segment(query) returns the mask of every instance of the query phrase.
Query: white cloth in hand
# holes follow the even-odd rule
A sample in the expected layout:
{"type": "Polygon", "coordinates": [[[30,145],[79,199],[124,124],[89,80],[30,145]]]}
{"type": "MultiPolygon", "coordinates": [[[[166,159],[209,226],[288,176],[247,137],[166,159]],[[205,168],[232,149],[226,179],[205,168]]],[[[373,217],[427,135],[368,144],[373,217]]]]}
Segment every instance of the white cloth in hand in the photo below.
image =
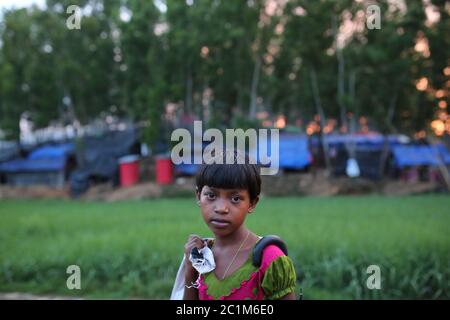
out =
{"type": "Polygon", "coordinates": [[[210,272],[215,269],[216,266],[213,253],[211,249],[206,245],[202,248],[197,250],[204,257],[194,257],[191,252],[189,259],[191,262],[193,266],[200,274],[204,274],[210,272]]]}
{"type": "MultiPolygon", "coordinates": [[[[196,259],[190,255],[189,259],[193,265],[196,270],[201,274],[209,272],[215,269],[215,263],[213,254],[210,248],[206,244],[203,248],[198,250],[199,252],[203,254],[203,259],[196,259]]],[[[177,273],[174,285],[172,291],[170,299],[173,300],[182,300],[184,295],[185,285],[185,275],[186,271],[185,260],[184,254],[177,273]]]]}

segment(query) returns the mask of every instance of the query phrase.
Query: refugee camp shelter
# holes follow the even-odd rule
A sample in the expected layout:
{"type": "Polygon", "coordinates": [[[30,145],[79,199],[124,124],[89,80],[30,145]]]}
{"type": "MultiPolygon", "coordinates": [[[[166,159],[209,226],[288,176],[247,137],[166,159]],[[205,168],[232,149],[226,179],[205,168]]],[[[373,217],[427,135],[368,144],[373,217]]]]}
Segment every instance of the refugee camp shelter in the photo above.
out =
{"type": "MultiPolygon", "coordinates": [[[[278,151],[279,149],[278,165],[280,170],[305,170],[312,162],[312,156],[309,150],[308,138],[306,135],[293,133],[281,133],[279,136],[279,140],[278,151]]],[[[270,136],[269,134],[266,147],[260,148],[259,142],[256,147],[250,150],[249,154],[256,159],[259,164],[263,165],[267,164],[263,157],[267,155],[269,160],[274,159],[275,155],[270,154],[272,148],[270,136]]],[[[193,156],[192,158],[191,164],[179,164],[175,165],[175,174],[180,175],[191,176],[196,174],[200,166],[197,164],[193,164],[193,156]]],[[[207,143],[203,143],[202,150],[209,144],[207,143]]],[[[193,145],[191,150],[199,150],[199,147],[195,148],[193,145]]]]}
{"type": "MultiPolygon", "coordinates": [[[[341,134],[335,134],[325,135],[323,139],[327,146],[333,174],[336,176],[341,176],[346,175],[347,162],[351,158],[356,159],[360,172],[360,176],[369,179],[375,180],[380,178],[380,168],[384,149],[387,142],[388,152],[394,145],[400,145],[408,141],[407,137],[400,135],[390,135],[386,137],[381,134],[374,132],[369,133],[341,134]]],[[[322,151],[322,141],[316,136],[311,138],[311,147],[316,163],[324,163],[322,151]]]]}
{"type": "MultiPolygon", "coordinates": [[[[0,140],[0,164],[13,159],[19,157],[20,149],[18,143],[13,141],[6,141],[0,140]]],[[[1,171],[0,173],[0,184],[5,183],[6,183],[6,176],[1,171]]]]}
{"type": "Polygon", "coordinates": [[[399,145],[392,148],[393,157],[392,158],[393,165],[396,170],[396,175],[408,181],[419,180],[439,180],[439,166],[450,168],[450,152],[444,144],[426,145],[411,144],[407,145],[399,145]]]}
{"type": "Polygon", "coordinates": [[[109,131],[97,137],[85,137],[78,142],[77,147],[77,169],[73,171],[70,177],[70,182],[71,190],[73,195],[79,195],[87,190],[92,182],[113,182],[113,184],[118,184],[118,158],[132,154],[140,154],[139,130],[133,128],[122,131],[119,130],[109,131]]]}
{"type": "Polygon", "coordinates": [[[35,148],[26,158],[16,158],[12,160],[0,163],[0,172],[5,178],[7,184],[14,186],[45,185],[61,188],[63,187],[70,171],[75,165],[74,156],[74,146],[71,142],[66,144],[50,145],[46,145],[35,148]]]}
{"type": "Polygon", "coordinates": [[[393,147],[392,150],[394,157],[396,167],[401,168],[411,167],[416,166],[435,166],[439,165],[439,162],[450,163],[450,153],[444,145],[440,144],[435,146],[427,145],[416,145],[412,144],[410,145],[398,145],[393,147]]]}
{"type": "Polygon", "coordinates": [[[309,150],[309,146],[308,137],[302,134],[291,134],[288,133],[284,134],[280,134],[279,141],[279,168],[285,170],[301,170],[307,168],[312,162],[312,156],[309,150]]]}
{"type": "Polygon", "coordinates": [[[313,158],[309,148],[308,136],[303,134],[284,132],[279,133],[278,150],[274,145],[272,148],[272,139],[268,136],[267,145],[266,142],[259,144],[255,148],[250,151],[250,155],[257,159],[258,164],[264,167],[274,167],[278,163],[279,171],[295,171],[306,170],[311,165],[313,158]],[[268,165],[267,162],[271,162],[268,165]]]}

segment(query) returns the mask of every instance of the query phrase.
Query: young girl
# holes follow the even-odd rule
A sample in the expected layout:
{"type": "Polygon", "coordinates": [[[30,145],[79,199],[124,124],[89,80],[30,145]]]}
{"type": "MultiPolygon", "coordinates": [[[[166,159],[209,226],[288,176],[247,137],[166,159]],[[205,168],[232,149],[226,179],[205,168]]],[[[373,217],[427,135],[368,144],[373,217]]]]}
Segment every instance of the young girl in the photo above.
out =
{"type": "MultiPolygon", "coordinates": [[[[240,164],[236,161],[232,164],[211,164],[203,165],[196,176],[196,195],[204,221],[214,234],[216,238],[206,242],[197,235],[190,235],[185,246],[185,287],[183,299],[187,300],[192,299],[206,300],[219,299],[239,300],[250,299],[254,300],[271,299],[280,299],[291,300],[295,299],[296,273],[292,262],[277,245],[269,245],[263,249],[262,261],[258,268],[252,264],[253,248],[261,238],[246,227],[244,223],[247,215],[252,213],[258,203],[261,186],[261,181],[258,165],[249,164],[248,156],[245,156],[245,164],[240,164]],[[213,252],[215,264],[215,270],[199,275],[190,262],[189,257],[193,248],[202,248],[207,244],[213,252]]],[[[275,214],[273,219],[278,219],[275,214]]]]}

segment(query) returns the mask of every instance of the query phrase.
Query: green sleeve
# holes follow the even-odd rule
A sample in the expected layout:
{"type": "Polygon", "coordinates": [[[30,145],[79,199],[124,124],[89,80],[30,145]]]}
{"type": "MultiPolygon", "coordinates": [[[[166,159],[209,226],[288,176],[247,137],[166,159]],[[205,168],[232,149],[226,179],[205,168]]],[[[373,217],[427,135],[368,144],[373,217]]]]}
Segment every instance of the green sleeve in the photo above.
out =
{"type": "Polygon", "coordinates": [[[279,299],[288,294],[295,291],[296,279],[296,274],[294,266],[291,259],[287,256],[280,256],[271,262],[265,273],[262,283],[262,288],[265,294],[266,298],[272,300],[279,299]]]}

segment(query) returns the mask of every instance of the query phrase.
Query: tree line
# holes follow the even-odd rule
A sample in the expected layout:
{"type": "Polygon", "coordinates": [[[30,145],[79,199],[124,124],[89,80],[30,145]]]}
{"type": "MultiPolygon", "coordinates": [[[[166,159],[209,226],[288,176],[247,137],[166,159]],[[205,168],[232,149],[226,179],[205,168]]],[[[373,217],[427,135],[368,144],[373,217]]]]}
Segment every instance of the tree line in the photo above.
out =
{"type": "Polygon", "coordinates": [[[211,127],[256,127],[269,115],[283,115],[286,124],[300,127],[310,134],[335,131],[347,132],[358,126],[370,126],[382,132],[399,132],[411,134],[427,129],[438,111],[442,113],[449,86],[449,7],[445,0],[378,1],[380,29],[367,28],[368,7],[374,1],[238,0],[166,0],[144,1],[122,0],[47,0],[45,8],[34,7],[4,11],[0,24],[0,128],[14,138],[18,136],[20,115],[25,111],[30,113],[37,127],[42,127],[55,120],[88,122],[105,111],[146,123],[145,138],[150,142],[160,135],[171,105],[178,114],[194,115],[211,127]],[[75,4],[81,8],[80,30],[67,28],[67,7],[75,4]]]}

